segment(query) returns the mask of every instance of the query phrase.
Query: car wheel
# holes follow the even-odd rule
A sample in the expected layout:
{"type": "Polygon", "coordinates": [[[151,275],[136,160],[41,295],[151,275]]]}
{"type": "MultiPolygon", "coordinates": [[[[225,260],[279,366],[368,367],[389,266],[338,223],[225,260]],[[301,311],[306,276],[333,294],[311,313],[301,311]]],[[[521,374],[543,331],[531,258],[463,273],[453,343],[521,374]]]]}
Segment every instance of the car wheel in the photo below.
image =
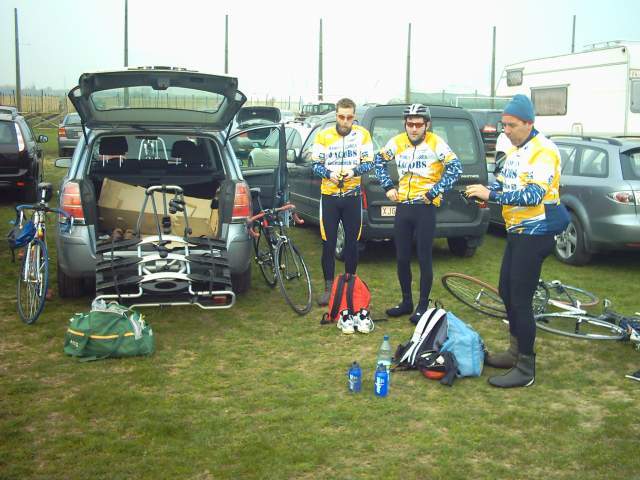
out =
{"type": "Polygon", "coordinates": [[[589,262],[591,258],[591,253],[587,251],[584,239],[584,230],[578,218],[573,214],[571,214],[571,219],[569,224],[565,231],[556,236],[556,241],[554,249],[554,254],[561,262],[572,265],[583,265],[589,262]]]}
{"type": "Polygon", "coordinates": [[[469,239],[462,237],[456,237],[454,238],[447,238],[447,242],[450,250],[454,255],[461,257],[470,257],[474,255],[477,247],[473,246],[469,246],[469,239]]]}
{"type": "Polygon", "coordinates": [[[231,274],[232,289],[235,294],[242,294],[246,292],[250,289],[251,284],[251,280],[252,270],[250,263],[246,271],[239,274],[231,274]]]}
{"type": "Polygon", "coordinates": [[[58,295],[62,298],[74,298],[81,297],[83,293],[83,280],[70,277],[65,274],[60,267],[59,263],[57,263],[57,273],[58,295]]]}

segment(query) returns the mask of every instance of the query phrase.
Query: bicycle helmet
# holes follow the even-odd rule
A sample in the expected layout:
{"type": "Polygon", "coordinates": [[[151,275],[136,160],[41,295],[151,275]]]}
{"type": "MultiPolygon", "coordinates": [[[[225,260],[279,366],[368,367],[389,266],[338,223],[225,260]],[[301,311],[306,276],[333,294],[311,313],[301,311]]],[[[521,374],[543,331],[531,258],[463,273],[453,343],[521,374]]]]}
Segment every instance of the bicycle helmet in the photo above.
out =
{"type": "Polygon", "coordinates": [[[17,224],[11,229],[7,236],[9,246],[12,250],[26,246],[35,236],[36,230],[34,223],[30,220],[24,224],[21,229],[17,224]]]}
{"type": "Polygon", "coordinates": [[[430,109],[426,106],[422,104],[416,104],[418,103],[409,105],[405,108],[403,112],[403,116],[406,120],[407,117],[420,117],[424,118],[425,122],[431,120],[430,109]]]}

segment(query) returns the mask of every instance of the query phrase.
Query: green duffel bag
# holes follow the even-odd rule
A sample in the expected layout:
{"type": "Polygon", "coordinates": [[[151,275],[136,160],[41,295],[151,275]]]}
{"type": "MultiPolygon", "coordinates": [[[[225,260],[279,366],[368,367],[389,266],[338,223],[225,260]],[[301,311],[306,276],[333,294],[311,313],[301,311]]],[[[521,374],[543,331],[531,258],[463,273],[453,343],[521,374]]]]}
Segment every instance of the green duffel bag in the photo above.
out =
{"type": "Polygon", "coordinates": [[[102,301],[94,302],[90,313],[77,313],[71,319],[65,335],[64,352],[70,356],[81,357],[82,361],[96,360],[111,357],[124,357],[154,354],[155,348],[155,339],[152,329],[145,321],[142,314],[136,311],[120,305],[115,302],[107,304],[102,301]]]}

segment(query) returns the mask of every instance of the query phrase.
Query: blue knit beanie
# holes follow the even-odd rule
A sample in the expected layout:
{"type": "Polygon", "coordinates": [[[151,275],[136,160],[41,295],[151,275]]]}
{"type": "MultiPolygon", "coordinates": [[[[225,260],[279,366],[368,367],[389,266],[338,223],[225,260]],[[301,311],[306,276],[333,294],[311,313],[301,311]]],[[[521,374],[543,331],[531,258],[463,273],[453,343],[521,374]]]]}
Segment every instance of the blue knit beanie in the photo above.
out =
{"type": "Polygon", "coordinates": [[[507,104],[504,109],[504,114],[514,116],[524,121],[534,122],[535,116],[533,105],[530,99],[526,96],[521,94],[516,94],[507,104]]]}

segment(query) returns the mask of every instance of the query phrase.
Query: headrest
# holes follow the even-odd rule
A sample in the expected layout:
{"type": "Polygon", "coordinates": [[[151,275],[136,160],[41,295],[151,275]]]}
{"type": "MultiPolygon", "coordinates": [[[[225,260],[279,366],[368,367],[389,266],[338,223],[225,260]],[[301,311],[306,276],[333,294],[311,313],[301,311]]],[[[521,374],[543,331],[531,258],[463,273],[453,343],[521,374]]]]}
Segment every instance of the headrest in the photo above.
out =
{"type": "Polygon", "coordinates": [[[197,147],[192,141],[186,140],[180,140],[173,143],[171,155],[174,158],[190,159],[197,155],[197,147]]]}
{"type": "Polygon", "coordinates": [[[126,155],[128,148],[128,144],[125,136],[115,136],[113,137],[102,137],[100,140],[99,150],[99,154],[104,155],[110,155],[114,156],[121,155],[126,155]]]}

